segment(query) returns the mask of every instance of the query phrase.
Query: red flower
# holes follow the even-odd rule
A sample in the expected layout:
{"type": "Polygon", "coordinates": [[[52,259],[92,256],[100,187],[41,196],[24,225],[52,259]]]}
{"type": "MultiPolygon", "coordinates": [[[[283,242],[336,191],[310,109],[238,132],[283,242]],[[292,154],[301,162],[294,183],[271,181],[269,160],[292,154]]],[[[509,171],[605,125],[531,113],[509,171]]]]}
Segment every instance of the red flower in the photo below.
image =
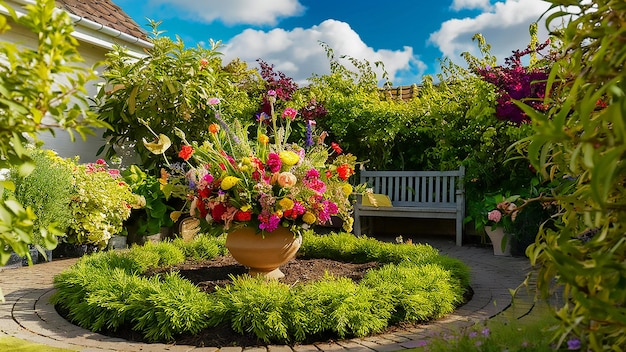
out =
{"type": "Polygon", "coordinates": [[[208,211],[205,204],[203,199],[201,198],[199,198],[196,204],[197,208],[198,209],[200,213],[200,217],[205,218],[208,212],[208,211]]]}
{"type": "Polygon", "coordinates": [[[352,175],[354,174],[354,170],[351,168],[349,164],[343,164],[337,167],[337,169],[338,177],[345,181],[346,180],[352,175]]]}
{"type": "Polygon", "coordinates": [[[194,151],[192,147],[187,145],[184,145],[178,155],[184,160],[187,161],[192,155],[194,151]]]}
{"type": "Polygon", "coordinates": [[[237,221],[250,221],[251,219],[252,214],[251,211],[238,211],[235,215],[234,219],[237,221]]]}
{"type": "Polygon", "coordinates": [[[217,203],[211,210],[211,215],[214,221],[219,223],[223,223],[222,217],[223,215],[226,211],[226,206],[222,203],[217,203]]]}
{"type": "Polygon", "coordinates": [[[337,143],[333,142],[331,144],[332,149],[338,154],[341,154],[343,150],[342,149],[337,143]]]}

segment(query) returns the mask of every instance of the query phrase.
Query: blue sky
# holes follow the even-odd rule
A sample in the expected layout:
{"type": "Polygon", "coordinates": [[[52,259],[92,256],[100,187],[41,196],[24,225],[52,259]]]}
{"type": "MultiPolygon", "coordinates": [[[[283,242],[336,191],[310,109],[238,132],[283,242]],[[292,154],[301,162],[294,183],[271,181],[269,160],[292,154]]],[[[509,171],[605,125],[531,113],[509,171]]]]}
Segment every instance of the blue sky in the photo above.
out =
{"type": "MultiPolygon", "coordinates": [[[[470,51],[477,55],[477,48],[471,39],[474,34],[481,33],[492,47],[492,51],[502,63],[512,50],[525,48],[529,41],[528,27],[549,7],[543,0],[400,0],[389,2],[366,0],[355,1],[344,0],[112,0],[144,28],[148,30],[146,18],[163,21],[160,27],[169,36],[180,36],[188,47],[206,46],[210,39],[223,42],[224,46],[221,50],[226,62],[238,57],[256,67],[256,59],[262,59],[302,84],[314,74],[329,73],[329,65],[320,41],[327,43],[337,56],[346,55],[372,63],[382,60],[394,86],[420,83],[424,74],[436,74],[439,70],[439,58],[448,57],[460,65],[464,62],[460,57],[461,52],[470,51]]],[[[544,26],[540,24],[540,41],[548,38],[544,26]]]]}

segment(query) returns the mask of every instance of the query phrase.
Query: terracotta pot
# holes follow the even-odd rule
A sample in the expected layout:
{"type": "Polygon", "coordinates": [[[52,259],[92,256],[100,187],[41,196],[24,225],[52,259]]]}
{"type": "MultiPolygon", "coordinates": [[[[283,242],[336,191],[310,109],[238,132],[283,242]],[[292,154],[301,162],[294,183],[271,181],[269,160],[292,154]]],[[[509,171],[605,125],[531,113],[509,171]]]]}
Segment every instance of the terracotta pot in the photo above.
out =
{"type": "Polygon", "coordinates": [[[242,227],[234,230],[228,233],[225,245],[235,260],[241,264],[249,268],[249,274],[252,276],[262,276],[268,279],[276,279],[284,277],[284,274],[280,271],[279,267],[294,257],[301,245],[302,240],[301,236],[296,236],[290,231],[283,227],[279,227],[275,230],[271,232],[257,233],[255,228],[251,227],[242,227]]]}
{"type": "Polygon", "coordinates": [[[486,226],[485,230],[490,239],[493,246],[493,251],[495,256],[511,256],[511,239],[509,234],[505,233],[503,227],[497,227],[492,230],[491,226],[486,226]],[[505,244],[503,249],[503,241],[505,244]]]}

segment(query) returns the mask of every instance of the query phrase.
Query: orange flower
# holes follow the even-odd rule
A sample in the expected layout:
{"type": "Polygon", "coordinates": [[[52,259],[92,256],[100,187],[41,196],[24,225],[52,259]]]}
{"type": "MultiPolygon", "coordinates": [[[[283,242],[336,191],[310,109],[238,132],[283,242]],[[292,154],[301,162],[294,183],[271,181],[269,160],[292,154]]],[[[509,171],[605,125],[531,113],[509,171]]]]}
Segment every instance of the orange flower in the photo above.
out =
{"type": "Polygon", "coordinates": [[[192,147],[188,145],[183,145],[181,150],[178,155],[184,160],[187,161],[192,155],[194,151],[192,147]]]}
{"type": "Polygon", "coordinates": [[[215,134],[219,132],[220,128],[218,124],[214,123],[213,123],[209,125],[209,132],[213,134],[215,134]]]}

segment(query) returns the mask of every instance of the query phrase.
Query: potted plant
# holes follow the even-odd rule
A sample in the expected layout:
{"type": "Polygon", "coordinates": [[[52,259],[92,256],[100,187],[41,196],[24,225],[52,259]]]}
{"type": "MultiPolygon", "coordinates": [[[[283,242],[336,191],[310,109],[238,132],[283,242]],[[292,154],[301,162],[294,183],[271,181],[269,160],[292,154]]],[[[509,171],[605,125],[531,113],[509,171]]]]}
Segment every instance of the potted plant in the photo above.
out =
{"type": "MultiPolygon", "coordinates": [[[[343,230],[350,232],[353,223],[352,214],[352,203],[349,197],[353,190],[347,179],[354,173],[356,159],[353,155],[343,153],[338,144],[324,145],[323,138],[318,138],[318,143],[312,143],[313,125],[307,127],[308,139],[303,146],[288,142],[292,122],[298,113],[294,108],[286,108],[278,118],[272,109],[271,115],[261,114],[256,127],[256,138],[248,139],[248,127],[235,120],[229,125],[225,123],[219,112],[220,99],[212,98],[207,103],[215,109],[216,122],[209,125],[210,138],[204,142],[187,141],[181,130],[175,131],[183,143],[178,156],[187,163],[190,169],[187,173],[190,187],[193,192],[190,207],[190,214],[200,219],[205,227],[219,234],[228,233],[226,244],[234,258],[251,268],[253,273],[271,277],[280,277],[279,263],[272,269],[249,263],[237,251],[236,247],[246,247],[245,252],[266,259],[272,255],[258,253],[276,239],[282,246],[291,248],[285,261],[295,254],[299,246],[298,240],[300,232],[317,224],[328,224],[335,215],[343,221],[343,230]],[[253,245],[252,241],[262,241],[253,245]]],[[[154,144],[144,143],[152,152],[158,154],[163,152],[163,136],[159,136],[159,142],[154,144]]],[[[276,92],[270,90],[267,95],[273,107],[276,97],[276,92]]]]}
{"type": "Polygon", "coordinates": [[[510,230],[519,212],[517,203],[521,200],[519,195],[515,195],[496,193],[494,194],[488,194],[484,196],[482,202],[476,204],[472,207],[470,215],[466,217],[465,222],[473,221],[476,231],[483,232],[489,237],[493,247],[494,255],[510,255],[510,249],[511,243],[510,230]]]}

